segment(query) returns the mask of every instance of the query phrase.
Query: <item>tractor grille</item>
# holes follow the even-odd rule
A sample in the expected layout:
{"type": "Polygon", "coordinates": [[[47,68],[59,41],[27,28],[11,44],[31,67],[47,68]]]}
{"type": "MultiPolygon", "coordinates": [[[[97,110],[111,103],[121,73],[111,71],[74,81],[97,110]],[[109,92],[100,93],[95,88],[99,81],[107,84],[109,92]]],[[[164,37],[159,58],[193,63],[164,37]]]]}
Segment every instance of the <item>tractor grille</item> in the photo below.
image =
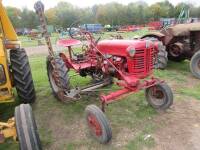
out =
{"type": "Polygon", "coordinates": [[[154,62],[153,60],[154,60],[153,56],[154,52],[152,47],[151,49],[148,49],[136,50],[136,53],[133,59],[130,59],[128,63],[129,65],[129,72],[139,78],[144,78],[149,75],[152,71],[154,62]]]}

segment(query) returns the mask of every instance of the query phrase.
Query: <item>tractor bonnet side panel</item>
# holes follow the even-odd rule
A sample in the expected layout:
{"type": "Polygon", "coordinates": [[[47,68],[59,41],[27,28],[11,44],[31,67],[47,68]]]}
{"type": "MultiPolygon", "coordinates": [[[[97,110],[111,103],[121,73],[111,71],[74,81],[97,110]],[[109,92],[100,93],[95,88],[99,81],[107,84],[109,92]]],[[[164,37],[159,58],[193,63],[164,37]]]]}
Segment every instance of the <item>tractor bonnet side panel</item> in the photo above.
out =
{"type": "Polygon", "coordinates": [[[144,40],[103,40],[98,43],[97,47],[102,53],[107,54],[119,56],[122,56],[127,57],[128,53],[127,52],[127,48],[130,46],[134,47],[136,50],[139,49],[145,49],[147,45],[146,41],[144,40]]]}
{"type": "Polygon", "coordinates": [[[138,78],[144,78],[148,76],[148,75],[152,73],[154,61],[154,46],[153,42],[145,40],[107,40],[99,42],[98,47],[98,48],[102,53],[115,56],[120,56],[126,58],[127,65],[129,74],[133,75],[138,78]],[[128,48],[130,47],[134,47],[135,51],[135,55],[132,57],[130,57],[128,53],[128,48]]]}

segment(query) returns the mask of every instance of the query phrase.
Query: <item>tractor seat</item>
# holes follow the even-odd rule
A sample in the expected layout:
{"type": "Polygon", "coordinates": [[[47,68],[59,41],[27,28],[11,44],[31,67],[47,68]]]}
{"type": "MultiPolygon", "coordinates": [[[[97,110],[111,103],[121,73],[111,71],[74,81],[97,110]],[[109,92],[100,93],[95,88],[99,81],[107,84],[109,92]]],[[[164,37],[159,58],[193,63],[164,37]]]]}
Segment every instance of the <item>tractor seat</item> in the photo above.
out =
{"type": "Polygon", "coordinates": [[[76,45],[80,45],[81,43],[81,41],[74,39],[60,39],[59,41],[58,39],[57,45],[59,46],[68,47],[76,45]]]}

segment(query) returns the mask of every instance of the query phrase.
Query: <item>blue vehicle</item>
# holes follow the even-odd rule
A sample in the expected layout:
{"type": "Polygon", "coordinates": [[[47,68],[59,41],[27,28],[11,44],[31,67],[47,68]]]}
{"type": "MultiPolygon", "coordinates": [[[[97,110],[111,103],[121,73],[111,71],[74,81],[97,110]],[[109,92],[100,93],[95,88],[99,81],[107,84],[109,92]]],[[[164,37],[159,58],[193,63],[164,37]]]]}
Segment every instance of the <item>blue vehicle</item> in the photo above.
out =
{"type": "Polygon", "coordinates": [[[100,24],[83,24],[85,25],[81,25],[81,28],[89,32],[93,33],[97,33],[102,31],[103,30],[103,26],[100,24]]]}

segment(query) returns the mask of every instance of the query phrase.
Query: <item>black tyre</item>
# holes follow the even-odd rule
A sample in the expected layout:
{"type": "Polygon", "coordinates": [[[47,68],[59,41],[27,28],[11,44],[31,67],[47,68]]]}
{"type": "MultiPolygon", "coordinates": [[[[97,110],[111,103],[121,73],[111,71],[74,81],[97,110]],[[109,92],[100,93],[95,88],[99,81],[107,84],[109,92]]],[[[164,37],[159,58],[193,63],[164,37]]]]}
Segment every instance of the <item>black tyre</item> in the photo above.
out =
{"type": "Polygon", "coordinates": [[[153,108],[163,110],[168,109],[173,103],[173,94],[171,88],[165,83],[162,83],[158,84],[154,86],[150,87],[146,89],[145,94],[147,101],[153,108]]]}
{"type": "Polygon", "coordinates": [[[162,41],[160,41],[158,37],[152,36],[145,36],[141,38],[144,39],[149,40],[153,42],[158,42],[159,40],[159,51],[157,55],[157,61],[155,63],[154,68],[157,69],[165,69],[167,67],[168,61],[168,51],[167,53],[166,48],[163,44],[162,41]]]}
{"type": "Polygon", "coordinates": [[[37,127],[32,110],[29,104],[21,104],[21,105],[15,108],[15,121],[17,133],[17,137],[19,141],[20,150],[42,150],[42,146],[41,143],[37,129],[37,127]]]}
{"type": "Polygon", "coordinates": [[[160,42],[159,50],[157,58],[157,61],[154,66],[155,66],[155,69],[165,69],[167,67],[168,61],[168,54],[164,45],[160,42]]]}
{"type": "Polygon", "coordinates": [[[112,131],[109,123],[108,120],[103,112],[97,106],[93,105],[88,105],[85,110],[86,114],[86,118],[87,124],[90,130],[90,133],[94,136],[97,141],[103,144],[105,144],[109,142],[111,140],[112,136],[112,131]]]}
{"type": "Polygon", "coordinates": [[[10,59],[12,72],[13,74],[14,82],[15,88],[16,86],[17,93],[20,99],[23,103],[32,103],[34,102],[36,97],[35,92],[32,76],[31,71],[31,69],[29,64],[28,57],[24,49],[17,49],[15,50],[10,50],[10,59]]]}
{"type": "Polygon", "coordinates": [[[192,73],[196,78],[200,79],[200,51],[199,51],[195,53],[190,62],[190,69],[192,73]]]}
{"type": "Polygon", "coordinates": [[[168,56],[169,60],[176,62],[181,62],[185,60],[186,58],[182,53],[181,55],[174,57],[173,55],[169,54],[168,56]]]}
{"type": "Polygon", "coordinates": [[[59,96],[61,95],[57,92],[59,92],[59,88],[63,89],[64,90],[69,90],[70,88],[70,83],[68,73],[68,69],[62,59],[59,57],[53,58],[55,59],[55,63],[57,70],[57,74],[58,76],[56,77],[60,83],[61,85],[58,86],[56,80],[55,81],[54,69],[51,62],[51,58],[49,57],[47,57],[47,72],[49,81],[52,91],[54,95],[57,99],[62,101],[62,97],[59,96]]]}

